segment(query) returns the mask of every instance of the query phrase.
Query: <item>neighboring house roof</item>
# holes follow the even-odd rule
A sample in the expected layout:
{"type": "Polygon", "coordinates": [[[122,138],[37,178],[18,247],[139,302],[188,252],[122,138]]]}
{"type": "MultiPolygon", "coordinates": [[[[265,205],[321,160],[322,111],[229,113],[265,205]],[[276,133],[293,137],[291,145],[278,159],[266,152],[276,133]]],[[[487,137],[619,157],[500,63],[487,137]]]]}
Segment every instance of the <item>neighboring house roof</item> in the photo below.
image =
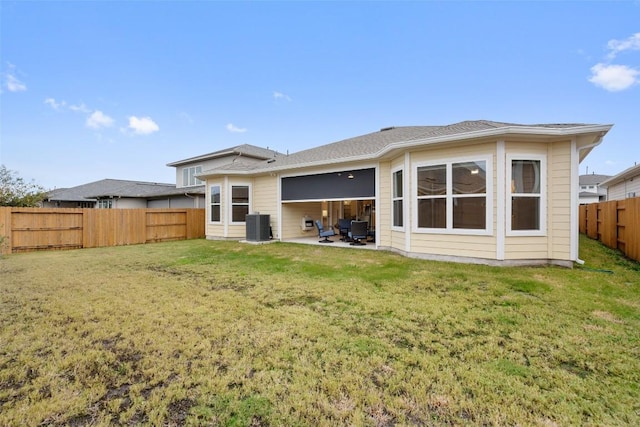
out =
{"type": "Polygon", "coordinates": [[[582,198],[598,198],[601,196],[597,193],[593,192],[584,191],[579,193],[579,197],[582,198]]]}
{"type": "Polygon", "coordinates": [[[612,177],[609,175],[587,174],[583,175],[579,175],[579,185],[598,185],[612,177]]]}
{"type": "Polygon", "coordinates": [[[233,155],[249,157],[261,160],[266,160],[272,158],[278,154],[276,151],[248,144],[243,144],[210,153],[181,160],[166,164],[174,167],[195,162],[209,160],[223,157],[233,155]]]}
{"type": "Polygon", "coordinates": [[[181,195],[186,193],[193,194],[204,194],[204,186],[192,187],[177,189],[175,184],[158,183],[110,179],[105,179],[73,187],[57,189],[48,192],[46,200],[51,201],[95,201],[100,198],[111,197],[148,198],[164,197],[172,195],[181,195]]]}
{"type": "MultiPolygon", "coordinates": [[[[569,135],[595,133],[601,136],[590,143],[596,143],[613,125],[571,124],[541,124],[527,125],[479,120],[477,121],[466,121],[444,126],[409,126],[384,128],[379,131],[287,155],[277,153],[268,160],[241,168],[231,163],[205,171],[198,175],[202,177],[224,173],[240,173],[281,170],[311,166],[379,158],[397,149],[401,149],[460,140],[511,134],[560,136],[569,135]]],[[[586,155],[587,151],[581,155],[586,155]]]]}
{"type": "Polygon", "coordinates": [[[620,173],[600,183],[600,186],[604,187],[608,187],[625,181],[631,178],[635,177],[640,176],[640,165],[635,165],[620,173]]]}

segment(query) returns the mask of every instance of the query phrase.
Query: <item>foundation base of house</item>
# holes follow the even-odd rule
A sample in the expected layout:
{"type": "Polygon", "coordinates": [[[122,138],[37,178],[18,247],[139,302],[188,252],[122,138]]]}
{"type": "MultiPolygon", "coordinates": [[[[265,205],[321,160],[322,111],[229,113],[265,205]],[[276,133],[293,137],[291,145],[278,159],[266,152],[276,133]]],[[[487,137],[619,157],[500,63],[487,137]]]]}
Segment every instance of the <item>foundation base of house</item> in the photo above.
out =
{"type": "Polygon", "coordinates": [[[381,247],[380,250],[385,250],[399,254],[406,257],[418,259],[435,261],[485,265],[503,267],[516,267],[520,266],[524,267],[547,266],[553,265],[568,268],[573,268],[575,262],[566,260],[540,259],[497,260],[480,258],[442,255],[414,253],[388,247],[381,247]]]}

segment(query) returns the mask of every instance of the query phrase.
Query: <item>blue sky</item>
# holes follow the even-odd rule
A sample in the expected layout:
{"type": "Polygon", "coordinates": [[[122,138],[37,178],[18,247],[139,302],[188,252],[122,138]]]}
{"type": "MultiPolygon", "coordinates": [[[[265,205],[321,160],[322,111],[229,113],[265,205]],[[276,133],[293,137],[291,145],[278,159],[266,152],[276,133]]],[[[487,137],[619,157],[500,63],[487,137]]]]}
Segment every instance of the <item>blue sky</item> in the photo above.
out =
{"type": "Polygon", "coordinates": [[[0,163],[46,188],[74,186],[105,178],[175,182],[175,172],[167,163],[245,143],[293,152],[393,126],[414,125],[441,125],[479,119],[519,123],[582,123],[615,124],[603,142],[581,165],[580,173],[616,174],[640,161],[640,1],[496,2],[359,2],[71,1],[0,1],[0,53],[2,89],[0,95],[0,163]]]}

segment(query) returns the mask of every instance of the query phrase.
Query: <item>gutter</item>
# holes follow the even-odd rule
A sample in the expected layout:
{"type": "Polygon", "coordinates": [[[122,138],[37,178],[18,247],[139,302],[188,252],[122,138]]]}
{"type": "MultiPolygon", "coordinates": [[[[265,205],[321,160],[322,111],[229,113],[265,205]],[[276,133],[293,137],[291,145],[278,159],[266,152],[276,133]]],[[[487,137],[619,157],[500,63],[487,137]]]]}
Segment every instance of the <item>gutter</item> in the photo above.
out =
{"type": "MultiPolygon", "coordinates": [[[[604,137],[604,132],[595,142],[578,148],[577,150],[578,158],[578,160],[580,156],[580,152],[584,150],[591,149],[601,144],[602,141],[604,137]]],[[[578,245],[576,240],[576,257],[575,262],[580,265],[584,265],[585,261],[579,258],[578,253],[578,245]]],[[[576,194],[572,194],[572,198],[575,199],[580,196],[578,191],[576,191],[576,194]]],[[[611,125],[609,128],[610,129],[611,125]]]]}
{"type": "MultiPolygon", "coordinates": [[[[259,168],[247,171],[222,170],[211,173],[204,171],[195,177],[206,177],[218,175],[250,175],[258,173],[278,172],[311,167],[362,161],[369,161],[378,159],[394,150],[410,148],[425,145],[429,145],[494,136],[514,135],[565,136],[594,133],[598,132],[602,133],[598,142],[614,125],[589,125],[584,126],[565,128],[546,128],[531,126],[510,126],[448,135],[396,142],[387,145],[377,152],[364,155],[331,159],[277,166],[270,168],[259,168]]],[[[597,142],[594,146],[601,143],[597,142]]]]}

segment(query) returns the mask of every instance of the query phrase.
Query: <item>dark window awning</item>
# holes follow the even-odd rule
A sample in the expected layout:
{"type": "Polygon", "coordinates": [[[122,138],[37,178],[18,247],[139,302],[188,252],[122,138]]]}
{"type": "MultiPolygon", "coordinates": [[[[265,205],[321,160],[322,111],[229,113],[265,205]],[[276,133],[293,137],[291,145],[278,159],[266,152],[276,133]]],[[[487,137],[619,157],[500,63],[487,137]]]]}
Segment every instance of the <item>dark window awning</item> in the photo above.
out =
{"type": "Polygon", "coordinates": [[[312,200],[349,199],[358,199],[375,198],[375,168],[351,170],[338,172],[282,178],[282,184],[281,191],[283,201],[312,200]]]}

